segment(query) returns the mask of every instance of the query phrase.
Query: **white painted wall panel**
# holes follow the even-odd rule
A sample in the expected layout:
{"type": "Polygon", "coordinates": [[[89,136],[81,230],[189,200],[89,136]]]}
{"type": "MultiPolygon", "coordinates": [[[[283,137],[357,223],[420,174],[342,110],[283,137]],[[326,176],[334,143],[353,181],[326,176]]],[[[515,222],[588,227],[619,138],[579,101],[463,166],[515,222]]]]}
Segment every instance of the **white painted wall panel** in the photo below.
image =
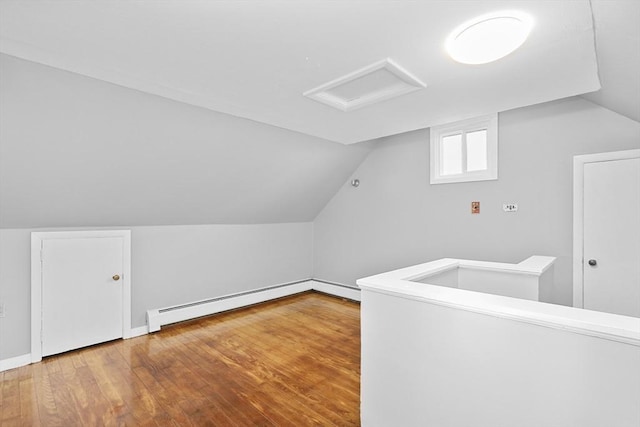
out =
{"type": "Polygon", "coordinates": [[[312,223],[295,223],[293,224],[176,226],[168,227],[135,227],[132,233],[132,275],[133,327],[145,324],[146,310],[171,306],[309,278],[312,273],[312,223]]]}
{"type": "Polygon", "coordinates": [[[598,427],[612,425],[619,427],[635,427],[640,424],[640,347],[560,330],[363,290],[362,295],[362,420],[365,427],[404,426],[477,427],[514,426],[522,427],[557,426],[598,427]]]}
{"type": "Polygon", "coordinates": [[[31,337],[30,330],[31,321],[30,296],[31,285],[30,266],[30,246],[31,242],[30,230],[14,230],[0,229],[0,300],[5,304],[5,317],[0,319],[0,360],[24,355],[30,353],[31,337]]]}

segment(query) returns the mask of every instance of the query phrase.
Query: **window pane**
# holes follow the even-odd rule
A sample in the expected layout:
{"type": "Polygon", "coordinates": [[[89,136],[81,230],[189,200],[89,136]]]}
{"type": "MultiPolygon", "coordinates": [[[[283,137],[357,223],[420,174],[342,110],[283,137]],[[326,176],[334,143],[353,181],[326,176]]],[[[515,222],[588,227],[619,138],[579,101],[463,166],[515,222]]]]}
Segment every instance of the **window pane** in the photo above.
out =
{"type": "Polygon", "coordinates": [[[462,173],[462,135],[460,134],[447,136],[442,138],[441,153],[442,157],[441,168],[441,175],[449,175],[462,173]]]}
{"type": "Polygon", "coordinates": [[[467,171],[474,171],[487,170],[487,130],[481,130],[477,131],[466,133],[467,157],[467,171]]]}

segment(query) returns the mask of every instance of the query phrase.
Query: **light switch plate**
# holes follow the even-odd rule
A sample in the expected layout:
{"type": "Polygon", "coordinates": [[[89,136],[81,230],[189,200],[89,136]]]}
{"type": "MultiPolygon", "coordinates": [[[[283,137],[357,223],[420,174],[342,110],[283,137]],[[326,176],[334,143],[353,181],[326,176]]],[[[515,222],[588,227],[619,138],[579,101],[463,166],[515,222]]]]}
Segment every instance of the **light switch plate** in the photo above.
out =
{"type": "Polygon", "coordinates": [[[508,212],[516,212],[518,209],[518,205],[515,203],[505,203],[507,204],[503,204],[503,211],[508,212]]]}

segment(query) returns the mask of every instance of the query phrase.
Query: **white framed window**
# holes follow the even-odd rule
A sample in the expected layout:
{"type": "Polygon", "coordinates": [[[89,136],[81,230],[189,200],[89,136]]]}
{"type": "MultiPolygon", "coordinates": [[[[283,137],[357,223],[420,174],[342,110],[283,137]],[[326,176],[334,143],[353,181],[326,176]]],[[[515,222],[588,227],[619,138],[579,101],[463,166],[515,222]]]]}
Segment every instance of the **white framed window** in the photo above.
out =
{"type": "Polygon", "coordinates": [[[430,128],[430,183],[434,184],[492,180],[496,180],[498,176],[498,121],[497,114],[480,117],[430,128]]]}

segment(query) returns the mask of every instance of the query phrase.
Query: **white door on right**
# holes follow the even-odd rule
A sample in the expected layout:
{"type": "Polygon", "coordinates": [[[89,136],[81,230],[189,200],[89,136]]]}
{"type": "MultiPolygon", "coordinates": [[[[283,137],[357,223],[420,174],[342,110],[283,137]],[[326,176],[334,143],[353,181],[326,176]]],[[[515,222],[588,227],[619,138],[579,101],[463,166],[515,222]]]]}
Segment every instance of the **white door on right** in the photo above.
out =
{"type": "Polygon", "coordinates": [[[625,159],[588,163],[584,165],[584,229],[583,294],[584,308],[594,310],[631,316],[640,317],[640,158],[625,159]]]}

